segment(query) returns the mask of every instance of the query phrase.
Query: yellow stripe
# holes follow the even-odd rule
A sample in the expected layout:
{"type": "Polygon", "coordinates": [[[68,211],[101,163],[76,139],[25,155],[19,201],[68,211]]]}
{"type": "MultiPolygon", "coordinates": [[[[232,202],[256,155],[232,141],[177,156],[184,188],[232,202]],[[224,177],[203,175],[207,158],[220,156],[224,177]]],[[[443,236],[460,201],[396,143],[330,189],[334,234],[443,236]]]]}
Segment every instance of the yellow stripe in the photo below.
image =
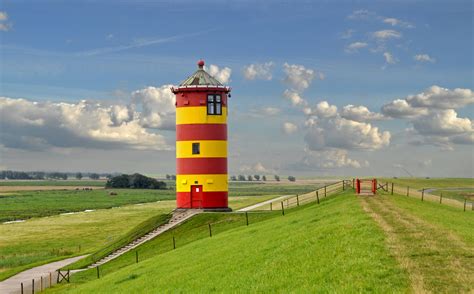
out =
{"type": "Polygon", "coordinates": [[[213,175],[209,174],[207,175],[177,175],[176,180],[176,192],[190,192],[191,185],[203,185],[203,192],[211,192],[228,191],[228,174],[223,174],[213,175]]]}
{"type": "Polygon", "coordinates": [[[225,124],[227,119],[227,111],[226,107],[222,107],[222,115],[208,115],[206,106],[195,106],[191,107],[176,107],[176,124],[207,124],[205,123],[214,124],[225,124]]]}
{"type": "Polygon", "coordinates": [[[201,141],[176,141],[176,158],[197,158],[218,157],[227,157],[227,141],[219,140],[213,141],[215,140],[205,140],[201,141]],[[200,154],[192,154],[192,143],[200,143],[200,154]]]}

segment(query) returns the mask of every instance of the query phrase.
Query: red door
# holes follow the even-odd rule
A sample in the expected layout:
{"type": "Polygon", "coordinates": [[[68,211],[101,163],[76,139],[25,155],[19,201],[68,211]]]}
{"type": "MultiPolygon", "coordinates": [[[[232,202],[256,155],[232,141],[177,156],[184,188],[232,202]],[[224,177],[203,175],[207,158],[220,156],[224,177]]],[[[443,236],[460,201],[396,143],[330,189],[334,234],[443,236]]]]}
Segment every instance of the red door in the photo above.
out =
{"type": "Polygon", "coordinates": [[[202,189],[202,185],[192,185],[191,188],[191,208],[202,208],[203,193],[202,189]]]}

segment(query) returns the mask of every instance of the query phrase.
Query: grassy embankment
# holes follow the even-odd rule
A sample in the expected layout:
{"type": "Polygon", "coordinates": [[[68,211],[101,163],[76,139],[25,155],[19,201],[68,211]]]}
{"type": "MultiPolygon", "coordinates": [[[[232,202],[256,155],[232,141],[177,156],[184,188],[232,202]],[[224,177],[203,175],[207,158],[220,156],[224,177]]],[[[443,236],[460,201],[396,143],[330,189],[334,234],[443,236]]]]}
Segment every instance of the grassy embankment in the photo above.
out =
{"type": "Polygon", "coordinates": [[[409,186],[411,188],[420,190],[423,189],[433,189],[429,194],[438,195],[443,195],[443,197],[450,198],[462,201],[466,198],[469,200],[474,200],[474,178],[404,178],[380,178],[379,183],[392,182],[396,185],[405,187],[409,186]]]}
{"type": "Polygon", "coordinates": [[[144,293],[157,291],[190,292],[357,292],[407,292],[409,288],[408,274],[400,268],[384,243],[384,233],[361,208],[356,197],[351,197],[351,190],[339,196],[325,198],[319,205],[314,203],[287,210],[284,217],[280,212],[251,214],[250,226],[245,226],[243,215],[202,215],[166,234],[161,235],[141,248],[139,254],[144,260],[134,265],[134,251],[101,268],[103,277],[97,280],[93,271],[80,272],[74,276],[71,284],[56,287],[48,291],[55,292],[88,293],[92,292],[105,293],[144,293]],[[216,231],[210,239],[206,223],[222,223],[222,231],[217,230],[218,225],[213,225],[216,231]],[[172,251],[171,234],[176,235],[177,249],[172,251]],[[263,217],[258,222],[252,217],[263,217]],[[233,222],[228,218],[239,218],[233,222]]]}

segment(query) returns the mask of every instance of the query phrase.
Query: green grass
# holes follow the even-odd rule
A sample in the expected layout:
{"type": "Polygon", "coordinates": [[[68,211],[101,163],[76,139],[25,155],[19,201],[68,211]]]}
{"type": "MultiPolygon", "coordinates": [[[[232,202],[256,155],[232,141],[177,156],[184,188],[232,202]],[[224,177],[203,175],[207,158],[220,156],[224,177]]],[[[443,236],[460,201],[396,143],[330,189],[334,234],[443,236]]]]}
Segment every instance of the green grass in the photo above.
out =
{"type": "Polygon", "coordinates": [[[76,186],[99,187],[105,187],[105,180],[0,180],[0,186],[76,186]]]}
{"type": "Polygon", "coordinates": [[[439,195],[442,193],[444,197],[450,198],[462,201],[467,197],[473,199],[474,199],[472,196],[474,192],[474,178],[403,178],[399,178],[395,179],[391,178],[382,178],[378,179],[380,183],[392,182],[396,185],[405,187],[410,186],[408,187],[420,190],[424,188],[427,189],[435,189],[429,193],[435,195],[439,195]],[[458,188],[465,188],[463,189],[456,189],[458,188]]]}
{"type": "Polygon", "coordinates": [[[60,214],[63,213],[110,208],[130,204],[142,203],[163,200],[170,200],[175,198],[175,192],[171,190],[145,190],[123,189],[116,189],[116,190],[96,190],[88,191],[78,190],[56,191],[51,190],[47,191],[24,191],[9,195],[0,196],[0,222],[21,219],[26,219],[34,217],[41,217],[60,214]],[[108,194],[112,191],[115,191],[118,195],[112,196],[108,194]]]}
{"type": "Polygon", "coordinates": [[[394,204],[412,214],[428,222],[453,232],[457,234],[467,242],[474,246],[474,211],[469,211],[463,212],[462,209],[427,201],[421,202],[420,200],[403,196],[397,195],[399,197],[390,197],[390,199],[394,204]]]}
{"type": "MultiPolygon", "coordinates": [[[[77,274],[76,281],[65,286],[59,286],[49,291],[80,293],[152,293],[159,289],[163,292],[283,292],[313,293],[318,292],[407,292],[409,287],[406,273],[398,268],[395,261],[384,245],[384,234],[361,208],[357,199],[347,192],[339,196],[327,198],[319,205],[313,204],[294,209],[287,210],[285,216],[273,215],[268,219],[259,221],[252,221],[249,227],[242,225],[235,228],[224,229],[226,225],[233,226],[232,221],[225,219],[222,231],[217,230],[211,239],[208,235],[205,224],[223,221],[219,215],[203,215],[180,227],[183,232],[174,231],[178,246],[176,250],[171,250],[172,243],[168,236],[160,238],[140,255],[148,253],[153,255],[139,263],[127,266],[115,272],[109,272],[106,265],[103,269],[104,277],[98,280],[93,278],[91,272],[77,274]],[[186,244],[185,240],[193,236],[201,236],[198,240],[186,244]]],[[[130,264],[131,256],[123,256],[123,262],[130,264]]],[[[223,217],[238,217],[231,214],[223,217]]],[[[237,221],[242,224],[242,217],[237,221]]]]}
{"type": "Polygon", "coordinates": [[[303,194],[308,192],[313,191],[321,185],[293,184],[289,183],[281,184],[276,183],[254,182],[229,182],[229,197],[238,196],[243,196],[266,195],[282,195],[303,194]]]}
{"type": "Polygon", "coordinates": [[[48,217],[30,219],[23,223],[0,225],[0,281],[18,272],[31,267],[67,257],[93,252],[105,247],[117,241],[126,233],[147,219],[158,215],[167,214],[174,208],[175,201],[164,201],[139,205],[131,205],[123,207],[69,215],[59,215],[48,217]]]}

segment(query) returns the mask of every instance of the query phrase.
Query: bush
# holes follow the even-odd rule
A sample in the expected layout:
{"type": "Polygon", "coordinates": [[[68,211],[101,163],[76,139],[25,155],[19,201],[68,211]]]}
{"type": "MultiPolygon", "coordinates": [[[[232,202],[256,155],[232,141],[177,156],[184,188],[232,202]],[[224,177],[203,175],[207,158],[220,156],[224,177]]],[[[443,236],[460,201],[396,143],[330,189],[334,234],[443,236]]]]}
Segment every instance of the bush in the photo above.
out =
{"type": "Polygon", "coordinates": [[[294,182],[296,181],[296,178],[293,176],[289,176],[288,179],[289,181],[294,182]]]}
{"type": "Polygon", "coordinates": [[[130,175],[123,174],[119,176],[116,176],[108,180],[106,184],[106,188],[121,188],[144,189],[166,189],[166,183],[157,180],[137,173],[130,175]]]}

